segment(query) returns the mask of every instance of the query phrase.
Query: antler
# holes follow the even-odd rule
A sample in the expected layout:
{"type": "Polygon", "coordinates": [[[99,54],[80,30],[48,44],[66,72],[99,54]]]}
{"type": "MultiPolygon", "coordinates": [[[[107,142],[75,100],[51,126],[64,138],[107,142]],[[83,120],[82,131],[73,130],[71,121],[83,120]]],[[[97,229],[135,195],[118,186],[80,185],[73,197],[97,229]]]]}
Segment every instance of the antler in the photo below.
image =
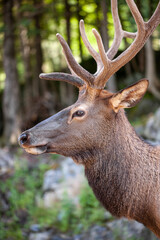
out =
{"type": "Polygon", "coordinates": [[[76,76],[71,76],[70,74],[64,73],[52,72],[54,73],[49,73],[47,74],[41,73],[40,76],[41,79],[50,80],[54,80],[67,82],[72,84],[73,85],[74,85],[79,88],[83,86],[84,84],[84,83],[81,79],[76,76]]]}
{"type": "MultiPolygon", "coordinates": [[[[128,62],[138,53],[154,30],[158,26],[160,22],[160,1],[154,13],[148,22],[144,22],[144,21],[134,1],[132,0],[126,0],[132,14],[137,25],[137,32],[135,33],[128,32],[123,30],[120,21],[118,13],[117,0],[111,0],[111,7],[115,30],[114,40],[110,49],[106,53],[105,51],[102,40],[99,34],[95,29],[91,29],[96,39],[98,47],[99,53],[95,51],[89,42],[85,32],[84,23],[82,19],[80,22],[80,30],[83,42],[91,55],[95,60],[97,64],[97,70],[95,74],[92,74],[83,68],[76,62],[68,45],[61,35],[57,33],[57,37],[61,44],[69,67],[71,71],[70,81],[68,75],[66,81],[72,83],[78,87],[83,86],[85,83],[90,86],[97,89],[103,89],[108,79],[124,65],[128,62]],[[121,54],[117,58],[113,59],[115,56],[119,48],[121,42],[124,37],[130,38],[134,39],[133,43],[121,54]]],[[[65,77],[60,73],[53,73],[51,74],[43,74],[43,78],[49,79],[56,80],[61,80],[65,81],[65,77]]],[[[42,78],[42,75],[39,76],[42,78]]]]}

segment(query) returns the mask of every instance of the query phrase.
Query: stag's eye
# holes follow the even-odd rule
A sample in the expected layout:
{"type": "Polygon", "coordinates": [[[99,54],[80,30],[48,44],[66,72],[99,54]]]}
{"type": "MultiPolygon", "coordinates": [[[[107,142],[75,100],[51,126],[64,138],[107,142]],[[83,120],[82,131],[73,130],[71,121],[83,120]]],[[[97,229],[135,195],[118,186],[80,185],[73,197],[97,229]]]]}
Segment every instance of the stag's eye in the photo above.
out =
{"type": "Polygon", "coordinates": [[[85,111],[81,110],[77,110],[77,111],[73,113],[72,118],[77,117],[81,117],[85,115],[85,111]]]}

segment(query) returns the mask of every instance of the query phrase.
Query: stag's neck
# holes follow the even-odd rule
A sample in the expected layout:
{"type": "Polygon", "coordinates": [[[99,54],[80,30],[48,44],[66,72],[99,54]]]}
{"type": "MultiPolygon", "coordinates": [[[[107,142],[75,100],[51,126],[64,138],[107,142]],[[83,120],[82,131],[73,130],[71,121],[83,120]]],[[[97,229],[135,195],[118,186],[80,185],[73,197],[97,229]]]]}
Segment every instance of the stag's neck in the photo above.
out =
{"type": "Polygon", "coordinates": [[[160,196],[159,191],[159,166],[160,148],[151,146],[140,139],[126,118],[124,111],[121,111],[115,119],[114,126],[110,129],[111,139],[106,139],[104,133],[103,139],[105,139],[105,144],[97,150],[87,162],[90,163],[85,165],[85,172],[89,183],[98,199],[102,202],[106,209],[110,211],[114,215],[119,217],[124,216],[135,219],[147,225],[149,218],[152,218],[152,212],[155,211],[156,200],[160,196]],[[143,216],[143,219],[140,217],[143,216]]]}
{"type": "Polygon", "coordinates": [[[138,165],[139,167],[143,167],[151,162],[154,162],[158,160],[160,155],[160,146],[153,146],[147,143],[140,138],[137,134],[134,129],[129,122],[125,114],[124,110],[121,110],[116,116],[110,128],[105,129],[105,126],[102,126],[103,130],[100,135],[99,142],[100,144],[91,149],[90,150],[91,155],[86,155],[86,162],[85,166],[87,170],[94,167],[93,166],[97,169],[98,166],[101,166],[101,164],[105,164],[106,167],[116,167],[120,166],[125,168],[129,167],[133,167],[138,165]]]}

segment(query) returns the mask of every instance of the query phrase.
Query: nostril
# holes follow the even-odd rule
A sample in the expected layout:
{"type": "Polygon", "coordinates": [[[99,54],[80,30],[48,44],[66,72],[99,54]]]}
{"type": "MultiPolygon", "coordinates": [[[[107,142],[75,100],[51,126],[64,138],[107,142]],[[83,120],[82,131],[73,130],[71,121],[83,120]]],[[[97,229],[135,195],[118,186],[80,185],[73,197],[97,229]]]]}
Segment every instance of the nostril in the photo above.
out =
{"type": "Polygon", "coordinates": [[[19,139],[19,143],[22,145],[26,143],[28,139],[29,135],[26,133],[24,133],[20,135],[19,139]]]}

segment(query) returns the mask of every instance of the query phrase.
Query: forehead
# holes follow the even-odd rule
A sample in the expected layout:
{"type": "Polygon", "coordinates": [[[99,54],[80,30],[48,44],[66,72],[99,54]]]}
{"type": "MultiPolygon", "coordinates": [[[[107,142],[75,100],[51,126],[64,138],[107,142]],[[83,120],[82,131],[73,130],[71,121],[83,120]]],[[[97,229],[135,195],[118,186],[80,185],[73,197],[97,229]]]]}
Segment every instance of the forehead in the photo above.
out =
{"type": "Polygon", "coordinates": [[[79,92],[79,96],[77,101],[76,104],[77,107],[80,106],[85,109],[88,107],[93,105],[94,103],[95,105],[95,100],[97,96],[97,94],[96,90],[91,88],[86,88],[88,89],[84,89],[84,90],[79,92]]]}
{"type": "Polygon", "coordinates": [[[80,92],[77,102],[73,105],[74,110],[76,108],[80,108],[84,110],[91,109],[93,107],[95,109],[97,105],[103,105],[104,102],[113,95],[113,94],[109,92],[106,90],[99,90],[91,88],[89,88],[82,92],[80,92]]]}
{"type": "Polygon", "coordinates": [[[88,87],[88,88],[84,90],[79,93],[78,101],[77,102],[85,103],[90,104],[109,98],[114,94],[106,90],[102,90],[91,88],[88,87]]]}

